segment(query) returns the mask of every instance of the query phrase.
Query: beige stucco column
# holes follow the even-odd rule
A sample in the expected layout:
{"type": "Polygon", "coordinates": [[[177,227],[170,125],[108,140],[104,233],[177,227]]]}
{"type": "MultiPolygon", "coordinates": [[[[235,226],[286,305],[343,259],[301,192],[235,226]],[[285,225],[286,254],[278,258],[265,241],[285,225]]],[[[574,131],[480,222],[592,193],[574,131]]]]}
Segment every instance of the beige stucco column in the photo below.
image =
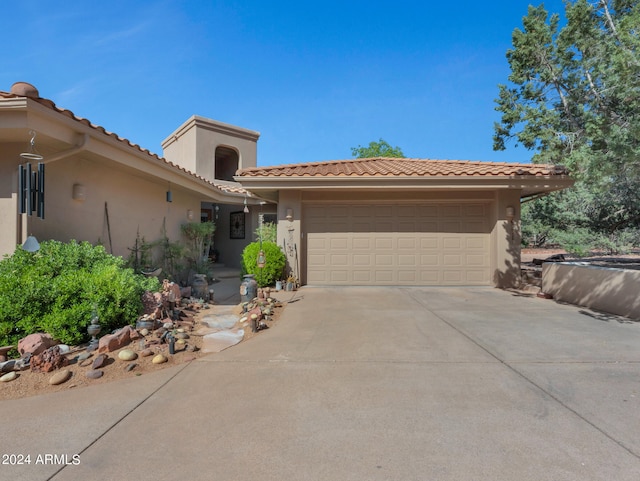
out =
{"type": "Polygon", "coordinates": [[[301,193],[298,189],[294,191],[284,190],[279,192],[278,211],[278,226],[277,235],[278,243],[284,250],[287,260],[287,274],[293,273],[300,283],[301,270],[303,267],[303,260],[301,227],[302,206],[301,197],[301,193]]]}
{"type": "Polygon", "coordinates": [[[520,190],[509,190],[507,191],[497,191],[492,223],[493,227],[491,235],[493,248],[492,261],[493,283],[497,288],[516,287],[520,284],[521,278],[520,253],[521,247],[520,214],[520,190]]]}

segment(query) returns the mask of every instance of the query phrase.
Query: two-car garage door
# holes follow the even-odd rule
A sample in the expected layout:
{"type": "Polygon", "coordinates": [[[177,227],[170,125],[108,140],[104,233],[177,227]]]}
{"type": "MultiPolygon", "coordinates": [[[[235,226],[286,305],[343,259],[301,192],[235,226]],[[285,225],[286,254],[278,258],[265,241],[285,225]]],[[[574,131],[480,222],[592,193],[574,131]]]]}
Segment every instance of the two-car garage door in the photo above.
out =
{"type": "Polygon", "coordinates": [[[306,282],[310,285],[490,285],[490,230],[488,218],[488,203],[368,204],[325,204],[305,205],[303,212],[303,230],[306,241],[306,282]]]}

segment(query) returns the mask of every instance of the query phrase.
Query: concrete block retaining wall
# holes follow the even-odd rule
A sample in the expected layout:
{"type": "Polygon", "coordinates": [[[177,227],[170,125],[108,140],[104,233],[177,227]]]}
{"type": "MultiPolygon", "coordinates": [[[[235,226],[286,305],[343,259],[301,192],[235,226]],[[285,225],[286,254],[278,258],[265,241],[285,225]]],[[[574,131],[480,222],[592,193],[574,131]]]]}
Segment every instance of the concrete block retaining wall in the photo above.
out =
{"type": "Polygon", "coordinates": [[[635,319],[640,319],[640,270],[633,270],[593,266],[576,263],[544,263],[542,270],[542,292],[550,294],[557,300],[635,319]]]}

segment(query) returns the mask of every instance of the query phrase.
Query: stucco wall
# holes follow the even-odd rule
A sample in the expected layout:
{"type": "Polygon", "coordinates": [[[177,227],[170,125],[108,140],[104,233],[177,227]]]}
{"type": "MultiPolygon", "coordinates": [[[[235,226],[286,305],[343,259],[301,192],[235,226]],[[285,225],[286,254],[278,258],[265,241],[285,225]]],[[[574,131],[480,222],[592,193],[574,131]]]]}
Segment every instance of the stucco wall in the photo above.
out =
{"type": "Polygon", "coordinates": [[[217,147],[227,147],[238,152],[238,168],[256,167],[257,163],[257,139],[259,134],[251,131],[212,120],[197,116],[193,116],[182,125],[171,135],[162,142],[163,154],[166,159],[184,167],[210,180],[215,179],[215,154],[217,147]]]}
{"type": "Polygon", "coordinates": [[[163,221],[170,241],[177,241],[181,239],[180,225],[189,221],[187,214],[188,210],[194,211],[194,219],[198,220],[200,209],[200,199],[183,190],[172,187],[172,203],[166,202],[167,183],[140,178],[129,171],[76,157],[51,163],[46,166],[46,213],[44,221],[34,217],[30,219],[29,230],[40,240],[52,239],[66,241],[71,239],[86,240],[92,243],[102,243],[108,251],[127,258],[130,252],[128,248],[134,246],[137,231],[149,242],[159,239],[162,235],[163,221]],[[81,184],[85,191],[85,201],[73,200],[72,193],[74,184],[81,184]],[[108,211],[108,224],[105,203],[108,211]]]}
{"type": "Polygon", "coordinates": [[[203,203],[201,208],[209,209],[213,212],[216,229],[214,236],[214,247],[219,253],[218,263],[222,264],[227,267],[236,268],[240,268],[242,251],[252,241],[257,219],[255,208],[250,209],[250,212],[244,215],[245,219],[245,239],[231,239],[230,234],[230,214],[233,212],[243,212],[243,204],[232,205],[203,203]],[[215,217],[215,204],[219,207],[217,219],[215,217]]]}
{"type": "Polygon", "coordinates": [[[542,271],[542,291],[552,295],[557,300],[635,319],[640,319],[640,275],[640,271],[581,265],[573,263],[544,263],[542,271]]]}
{"type": "Polygon", "coordinates": [[[3,144],[0,153],[0,259],[6,254],[10,254],[14,251],[16,244],[21,243],[20,220],[17,214],[17,171],[19,163],[21,148],[24,149],[24,145],[10,144],[3,144]]]}
{"type": "Polygon", "coordinates": [[[496,287],[506,288],[519,286],[521,279],[521,267],[520,263],[521,245],[520,218],[520,190],[515,190],[496,191],[496,200],[493,213],[490,220],[492,227],[492,244],[494,248],[492,254],[492,260],[493,282],[496,287]],[[512,221],[507,219],[507,207],[513,207],[515,216],[512,221]]]}

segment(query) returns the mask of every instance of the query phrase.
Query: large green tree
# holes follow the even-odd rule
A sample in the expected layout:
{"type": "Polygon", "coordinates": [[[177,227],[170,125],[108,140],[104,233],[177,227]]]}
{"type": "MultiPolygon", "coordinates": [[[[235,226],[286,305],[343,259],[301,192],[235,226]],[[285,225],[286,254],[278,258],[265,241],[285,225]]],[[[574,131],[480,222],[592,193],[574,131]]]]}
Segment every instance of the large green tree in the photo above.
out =
{"type": "Polygon", "coordinates": [[[387,142],[381,138],[378,142],[370,142],[368,146],[365,147],[361,146],[351,148],[352,156],[356,158],[369,158],[382,157],[403,158],[404,155],[400,147],[393,147],[387,142]]]}
{"type": "Polygon", "coordinates": [[[606,232],[640,224],[640,206],[634,201],[640,188],[640,60],[638,56],[640,44],[640,3],[636,0],[565,1],[565,19],[557,13],[550,14],[543,6],[529,6],[528,13],[523,19],[523,28],[513,31],[513,48],[506,53],[511,70],[508,84],[500,85],[496,110],[502,113],[500,121],[495,124],[494,149],[505,150],[511,141],[533,151],[532,161],[567,165],[575,177],[584,184],[582,203],[592,202],[584,210],[591,212],[592,228],[606,232]]]}

